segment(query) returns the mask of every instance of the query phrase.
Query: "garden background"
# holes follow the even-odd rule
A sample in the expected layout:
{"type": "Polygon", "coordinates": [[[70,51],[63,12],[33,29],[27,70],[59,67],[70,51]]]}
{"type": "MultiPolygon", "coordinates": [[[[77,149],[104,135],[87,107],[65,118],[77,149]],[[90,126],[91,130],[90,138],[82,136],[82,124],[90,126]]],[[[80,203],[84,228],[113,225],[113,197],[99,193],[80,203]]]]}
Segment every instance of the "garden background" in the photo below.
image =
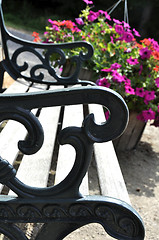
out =
{"type": "MultiPolygon", "coordinates": [[[[78,17],[80,10],[85,8],[85,3],[81,0],[77,1],[67,0],[3,0],[3,6],[6,20],[8,25],[17,27],[21,28],[25,26],[26,30],[44,32],[48,17],[54,20],[57,19],[74,20],[75,17],[78,17]]],[[[128,9],[130,25],[140,32],[142,38],[149,37],[153,38],[158,41],[159,39],[158,15],[159,11],[159,0],[127,0],[128,4],[128,9]]],[[[94,11],[101,9],[106,10],[118,1],[116,0],[93,0],[95,6],[94,11]]],[[[124,12],[124,2],[123,0],[113,12],[111,16],[120,20],[123,20],[124,12]]]]}
{"type": "MultiPolygon", "coordinates": [[[[159,128],[155,128],[154,126],[147,125],[140,143],[136,150],[130,151],[118,152],[118,158],[124,177],[129,194],[132,205],[139,213],[142,216],[146,230],[146,236],[145,240],[159,240],[158,228],[159,222],[159,215],[158,211],[159,207],[159,147],[159,128]]],[[[85,4],[81,0],[77,1],[51,0],[3,0],[3,5],[5,16],[5,20],[7,20],[7,25],[16,28],[24,30],[35,31],[43,33],[48,18],[55,19],[73,19],[79,15],[80,10],[85,8],[85,4]]],[[[159,0],[128,0],[129,15],[130,25],[138,30],[142,36],[142,38],[149,37],[153,38],[159,42],[158,14],[159,6],[159,0]]],[[[74,239],[82,239],[86,240],[95,239],[101,240],[110,239],[98,225],[87,226],[68,238],[69,240],[74,239]]],[[[97,10],[101,9],[106,10],[115,3],[118,1],[116,0],[109,0],[105,1],[97,0],[93,0],[97,10]]],[[[123,20],[124,3],[122,2],[113,13],[111,16],[115,18],[123,20]]],[[[97,194],[96,190],[96,186],[94,186],[94,194],[97,194]]]]}

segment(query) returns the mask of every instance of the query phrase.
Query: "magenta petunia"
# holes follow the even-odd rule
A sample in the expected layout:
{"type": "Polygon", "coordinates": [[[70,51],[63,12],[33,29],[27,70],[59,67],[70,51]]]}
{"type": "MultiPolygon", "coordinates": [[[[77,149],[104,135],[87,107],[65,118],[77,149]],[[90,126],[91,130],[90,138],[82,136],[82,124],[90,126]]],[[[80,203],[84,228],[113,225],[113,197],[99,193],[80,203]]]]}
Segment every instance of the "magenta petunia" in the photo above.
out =
{"type": "Polygon", "coordinates": [[[145,92],[143,88],[136,88],[135,94],[140,97],[144,97],[145,96],[145,92]]]}
{"type": "Polygon", "coordinates": [[[110,116],[110,112],[108,110],[105,112],[105,116],[106,120],[108,120],[110,116]]]}
{"type": "Polygon", "coordinates": [[[139,63],[138,60],[131,57],[130,58],[126,60],[128,64],[129,63],[131,65],[137,65],[139,63]]]}
{"type": "Polygon", "coordinates": [[[133,29],[134,35],[138,37],[142,37],[141,36],[137,30],[136,31],[134,27],[133,29]]]}
{"type": "Polygon", "coordinates": [[[124,24],[124,28],[130,28],[130,25],[124,21],[121,22],[124,24]]]}
{"type": "Polygon", "coordinates": [[[129,79],[124,75],[123,74],[124,83],[125,81],[125,86],[131,86],[131,80],[129,79]]]}
{"type": "Polygon", "coordinates": [[[151,108],[148,110],[143,110],[142,113],[144,120],[146,121],[155,119],[155,113],[151,108]]]}
{"type": "Polygon", "coordinates": [[[117,70],[112,70],[113,81],[116,82],[120,83],[124,81],[124,79],[122,75],[117,72],[117,70]]]}
{"type": "Polygon", "coordinates": [[[124,32],[123,26],[121,25],[115,25],[115,31],[120,35],[122,35],[124,32]]]}
{"type": "Polygon", "coordinates": [[[146,90],[145,93],[145,102],[147,102],[148,100],[148,102],[155,99],[155,91],[150,91],[146,90]]]}
{"type": "Polygon", "coordinates": [[[58,32],[60,30],[58,26],[56,25],[52,25],[52,29],[58,32]]]}
{"type": "Polygon", "coordinates": [[[135,95],[135,91],[134,90],[131,86],[125,85],[125,92],[131,95],[135,95]]]}
{"type": "Polygon", "coordinates": [[[113,18],[113,21],[117,24],[122,24],[122,22],[118,20],[113,18]]]}
{"type": "Polygon", "coordinates": [[[109,20],[110,21],[111,21],[111,17],[110,16],[106,11],[100,10],[97,12],[101,14],[101,15],[105,15],[105,18],[109,20]]]}
{"type": "Polygon", "coordinates": [[[108,79],[104,78],[103,78],[99,80],[98,84],[99,86],[103,86],[109,88],[111,84],[109,83],[108,79]]]}
{"type": "Polygon", "coordinates": [[[122,67],[123,66],[117,63],[115,63],[111,65],[111,69],[114,70],[116,70],[122,67]]]}
{"type": "Polygon", "coordinates": [[[114,44],[114,40],[112,36],[110,36],[111,42],[113,44],[114,44]]]}
{"type": "Polygon", "coordinates": [[[106,69],[101,69],[102,72],[111,72],[113,70],[110,68],[106,69]]]}
{"type": "Polygon", "coordinates": [[[141,49],[140,49],[139,53],[141,57],[141,59],[149,59],[151,55],[152,51],[153,50],[149,50],[148,47],[146,47],[141,49]]]}
{"type": "Polygon", "coordinates": [[[124,40],[127,42],[131,42],[134,38],[133,34],[130,32],[124,32],[123,39],[124,40]]]}
{"type": "Polygon", "coordinates": [[[77,23],[77,24],[82,25],[84,25],[84,22],[82,18],[75,18],[75,19],[77,23]]]}
{"type": "Polygon", "coordinates": [[[86,0],[82,0],[88,5],[89,4],[93,4],[93,1],[86,0]]]}
{"type": "Polygon", "coordinates": [[[159,89],[159,77],[155,79],[156,85],[159,89]]]}
{"type": "Polygon", "coordinates": [[[88,16],[88,21],[91,21],[92,22],[98,18],[99,14],[99,12],[95,12],[91,11],[90,12],[88,16]]]}

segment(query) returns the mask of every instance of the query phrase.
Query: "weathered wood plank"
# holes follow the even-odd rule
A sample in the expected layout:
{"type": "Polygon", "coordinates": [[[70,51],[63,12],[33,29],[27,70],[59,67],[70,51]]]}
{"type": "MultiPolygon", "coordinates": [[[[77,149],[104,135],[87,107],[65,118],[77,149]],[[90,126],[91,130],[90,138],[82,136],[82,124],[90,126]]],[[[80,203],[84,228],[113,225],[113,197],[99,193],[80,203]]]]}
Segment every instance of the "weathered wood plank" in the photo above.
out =
{"type": "MultiPolygon", "coordinates": [[[[44,133],[44,142],[42,148],[35,154],[29,156],[27,155],[24,156],[20,165],[16,176],[23,182],[28,185],[30,186],[39,187],[46,187],[47,185],[50,168],[54,146],[58,124],[60,112],[61,107],[49,107],[47,108],[43,108],[40,113],[39,120],[43,127],[44,133]]],[[[30,90],[30,92],[41,91],[42,89],[37,87],[39,86],[38,85],[34,85],[30,90]]],[[[35,108],[34,111],[36,111],[35,108]]]]}
{"type": "MultiPolygon", "coordinates": [[[[118,198],[129,203],[130,203],[130,201],[126,187],[120,167],[118,161],[112,142],[110,141],[111,142],[101,143],[95,143],[94,146],[94,153],[96,162],[100,186],[102,195],[111,197],[118,198]]],[[[95,117],[96,122],[104,122],[105,120],[103,109],[101,106],[93,104],[89,104],[89,109],[90,113],[94,113],[95,117]]]]}
{"type": "Polygon", "coordinates": [[[36,154],[28,156],[25,155],[23,158],[17,173],[17,177],[23,182],[28,185],[36,187],[46,187],[47,185],[50,168],[54,146],[56,134],[58,123],[60,111],[60,107],[55,107],[53,108],[45,108],[41,111],[39,119],[43,127],[44,131],[44,142],[42,147],[36,154]]]}
{"type": "MultiPolygon", "coordinates": [[[[19,123],[15,121],[9,120],[4,128],[1,132],[0,137],[0,151],[1,157],[7,160],[10,164],[14,164],[13,163],[17,157],[19,152],[19,150],[17,146],[18,141],[24,139],[27,133],[26,129],[19,123]]],[[[17,82],[14,82],[4,93],[4,94],[9,93],[18,93],[25,92],[28,88],[28,84],[24,85],[17,82]]],[[[4,185],[0,184],[0,193],[3,187],[3,186],[4,185]]]]}
{"type": "MultiPolygon", "coordinates": [[[[73,147],[69,145],[62,145],[64,146],[60,146],[56,172],[55,183],[56,184],[58,184],[60,182],[67,176],[71,169],[74,163],[75,157],[75,151],[73,147]]],[[[77,105],[73,106],[69,106],[65,107],[63,124],[62,127],[63,128],[70,126],[74,126],[81,127],[83,119],[83,106],[81,105],[77,105]]],[[[80,188],[80,192],[85,195],[89,194],[88,193],[88,176],[86,175],[80,188]]]]}

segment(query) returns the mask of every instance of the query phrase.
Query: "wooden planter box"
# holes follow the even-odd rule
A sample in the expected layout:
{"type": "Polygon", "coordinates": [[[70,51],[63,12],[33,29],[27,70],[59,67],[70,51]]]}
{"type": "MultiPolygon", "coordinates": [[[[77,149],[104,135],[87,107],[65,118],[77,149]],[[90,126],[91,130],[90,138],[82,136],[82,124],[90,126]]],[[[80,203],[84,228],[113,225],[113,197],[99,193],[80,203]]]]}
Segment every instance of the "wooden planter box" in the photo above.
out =
{"type": "Polygon", "coordinates": [[[127,127],[124,133],[118,138],[113,141],[114,146],[116,150],[121,151],[127,150],[131,150],[135,149],[137,145],[140,140],[146,125],[146,123],[139,120],[137,118],[138,113],[134,112],[130,112],[129,118],[129,122],[127,127]]]}

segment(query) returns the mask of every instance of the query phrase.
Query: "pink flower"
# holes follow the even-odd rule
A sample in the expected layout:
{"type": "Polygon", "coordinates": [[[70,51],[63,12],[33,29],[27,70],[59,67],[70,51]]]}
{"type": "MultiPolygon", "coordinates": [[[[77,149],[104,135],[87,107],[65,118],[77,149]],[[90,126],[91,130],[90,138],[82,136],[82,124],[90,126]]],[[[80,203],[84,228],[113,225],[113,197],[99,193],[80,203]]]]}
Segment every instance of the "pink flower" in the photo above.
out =
{"type": "Polygon", "coordinates": [[[130,28],[130,25],[127,23],[123,21],[121,22],[124,24],[124,28],[130,28]]]}
{"type": "Polygon", "coordinates": [[[89,15],[88,16],[88,20],[92,22],[98,18],[99,14],[100,13],[96,12],[90,11],[89,15]]]}
{"type": "Polygon", "coordinates": [[[118,20],[113,18],[113,21],[117,24],[121,24],[123,23],[118,20]]]}
{"type": "Polygon", "coordinates": [[[101,14],[106,16],[104,17],[109,20],[110,21],[111,21],[111,17],[110,16],[106,11],[100,10],[97,12],[101,14]]]}
{"type": "Polygon", "coordinates": [[[78,27],[74,27],[73,32],[81,32],[81,31],[78,27]]]}
{"type": "Polygon", "coordinates": [[[101,69],[101,71],[106,72],[111,72],[113,70],[110,68],[106,69],[101,69]]]}
{"type": "Polygon", "coordinates": [[[125,81],[125,86],[131,86],[131,80],[129,79],[124,75],[123,74],[124,83],[125,81]]]}
{"type": "Polygon", "coordinates": [[[122,35],[124,32],[123,26],[119,25],[115,25],[115,31],[120,35],[122,35]]]}
{"type": "Polygon", "coordinates": [[[131,95],[135,95],[135,91],[134,90],[131,86],[125,85],[125,92],[131,95]]]}
{"type": "Polygon", "coordinates": [[[159,89],[159,77],[155,79],[156,85],[159,89]]]}
{"type": "Polygon", "coordinates": [[[120,68],[122,65],[118,64],[119,63],[116,63],[112,64],[110,68],[106,69],[101,69],[101,71],[106,72],[111,72],[112,70],[116,70],[120,68]]]}
{"type": "Polygon", "coordinates": [[[132,33],[128,32],[124,32],[123,39],[124,40],[127,42],[131,42],[132,41],[134,37],[132,33]]]}
{"type": "Polygon", "coordinates": [[[145,100],[147,104],[147,101],[150,101],[155,99],[155,91],[147,91],[146,89],[145,94],[145,100]]]}
{"type": "Polygon", "coordinates": [[[53,25],[57,25],[60,24],[56,21],[52,21],[51,19],[47,19],[49,20],[47,21],[53,25]]]}
{"type": "Polygon", "coordinates": [[[99,86],[103,86],[109,88],[111,84],[107,81],[109,80],[105,78],[103,78],[99,80],[98,83],[99,86]]]}
{"type": "Polygon", "coordinates": [[[144,120],[146,121],[155,119],[155,113],[151,108],[148,110],[143,110],[142,113],[144,120]]]}
{"type": "Polygon", "coordinates": [[[138,37],[142,37],[141,36],[138,31],[135,30],[135,28],[133,28],[134,35],[138,37]]]}
{"type": "Polygon", "coordinates": [[[111,42],[113,44],[114,44],[114,40],[112,36],[110,36],[111,42]]]}
{"type": "Polygon", "coordinates": [[[143,88],[136,88],[135,94],[138,96],[143,97],[145,96],[145,93],[143,88]]]}
{"type": "Polygon", "coordinates": [[[117,72],[117,70],[114,70],[112,71],[113,81],[120,83],[124,81],[124,79],[122,75],[117,72]]]}
{"type": "Polygon", "coordinates": [[[93,4],[93,1],[86,0],[82,0],[88,5],[89,4],[93,4]]]}
{"type": "Polygon", "coordinates": [[[121,68],[122,65],[118,64],[119,63],[115,63],[111,65],[111,69],[113,70],[117,70],[117,69],[121,68]]]}
{"type": "Polygon", "coordinates": [[[131,57],[130,58],[126,60],[130,65],[135,65],[139,63],[138,60],[131,57]]]}
{"type": "Polygon", "coordinates": [[[149,50],[148,47],[146,47],[141,49],[140,49],[139,53],[142,59],[149,59],[152,52],[152,50],[149,50]]]}
{"type": "Polygon", "coordinates": [[[110,115],[109,111],[108,110],[105,112],[105,116],[106,120],[108,120],[110,115]]]}
{"type": "Polygon", "coordinates": [[[75,18],[75,19],[77,23],[77,24],[82,25],[84,25],[84,22],[82,18],[75,18]]]}
{"type": "Polygon", "coordinates": [[[58,32],[59,31],[59,27],[56,25],[52,25],[52,29],[58,32]]]}

